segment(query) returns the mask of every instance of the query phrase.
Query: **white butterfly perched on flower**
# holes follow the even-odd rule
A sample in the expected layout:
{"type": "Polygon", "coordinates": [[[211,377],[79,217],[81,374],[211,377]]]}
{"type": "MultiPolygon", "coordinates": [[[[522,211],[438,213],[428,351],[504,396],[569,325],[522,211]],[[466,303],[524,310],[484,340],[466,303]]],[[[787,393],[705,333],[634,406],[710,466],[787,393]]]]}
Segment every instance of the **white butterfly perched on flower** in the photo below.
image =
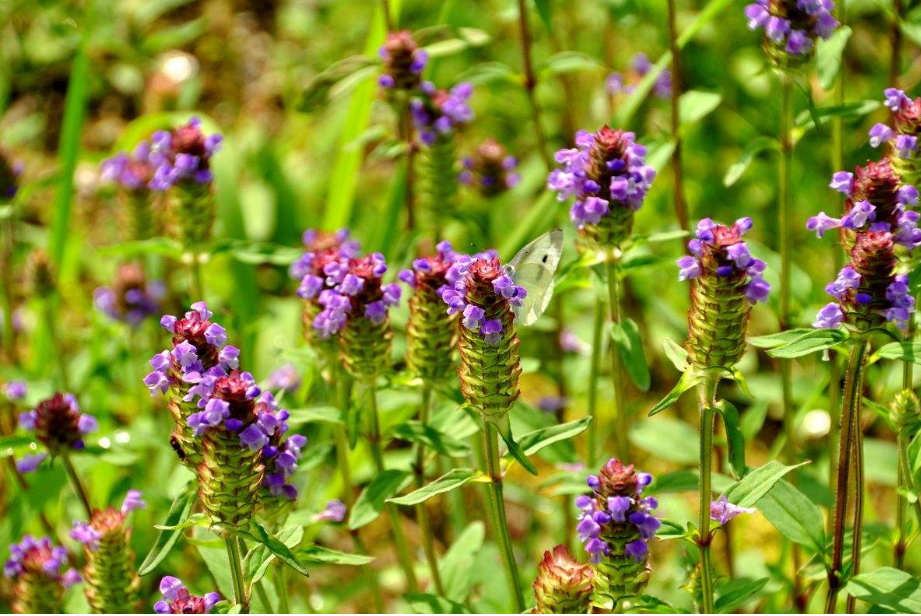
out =
{"type": "Polygon", "coordinates": [[[543,234],[522,248],[504,268],[507,274],[520,286],[524,287],[527,293],[520,307],[513,307],[516,323],[527,326],[536,322],[548,307],[554,290],[554,276],[560,262],[564,237],[562,229],[557,228],[543,234]]]}

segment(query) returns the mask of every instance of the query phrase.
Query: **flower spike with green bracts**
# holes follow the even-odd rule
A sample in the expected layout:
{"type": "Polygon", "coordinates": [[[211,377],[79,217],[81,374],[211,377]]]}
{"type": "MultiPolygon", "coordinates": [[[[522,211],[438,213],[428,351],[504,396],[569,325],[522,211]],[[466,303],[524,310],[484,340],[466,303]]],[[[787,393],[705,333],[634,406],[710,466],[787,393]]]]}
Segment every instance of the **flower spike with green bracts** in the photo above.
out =
{"type": "Polygon", "coordinates": [[[551,550],[545,551],[538,565],[537,576],[532,585],[534,591],[536,604],[533,613],[538,614],[584,614],[589,613],[593,585],[594,571],[590,565],[578,562],[564,545],[557,545],[551,550]]]}
{"type": "Polygon", "coordinates": [[[68,567],[68,553],[63,547],[54,546],[50,539],[44,538],[39,539],[26,535],[20,543],[9,545],[10,555],[4,566],[4,576],[13,580],[13,610],[17,614],[63,613],[63,597],[65,589],[81,581],[81,576],[76,570],[68,567]]]}

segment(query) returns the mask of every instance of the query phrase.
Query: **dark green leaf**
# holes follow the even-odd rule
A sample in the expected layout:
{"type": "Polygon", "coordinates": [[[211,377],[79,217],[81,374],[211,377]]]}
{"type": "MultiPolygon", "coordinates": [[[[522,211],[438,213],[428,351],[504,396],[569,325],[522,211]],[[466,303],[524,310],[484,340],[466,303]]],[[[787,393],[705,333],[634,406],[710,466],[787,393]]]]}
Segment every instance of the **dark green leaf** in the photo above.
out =
{"type": "Polygon", "coordinates": [[[340,424],[344,423],[344,419],[342,409],[329,406],[319,406],[317,407],[312,407],[293,409],[289,411],[290,415],[288,422],[293,426],[297,426],[310,423],[321,423],[340,424]]]}
{"type": "Polygon", "coordinates": [[[534,0],[534,3],[541,20],[549,34],[552,35],[553,33],[552,14],[550,4],[550,0],[534,0]]]}
{"type": "Polygon", "coordinates": [[[719,105],[722,98],[720,94],[708,92],[690,90],[682,94],[679,103],[679,113],[681,130],[686,130],[686,127],[698,124],[704,117],[716,109],[719,105]]]}
{"type": "Polygon", "coordinates": [[[846,590],[850,595],[871,605],[898,613],[913,614],[921,613],[921,579],[894,568],[882,567],[872,572],[859,575],[850,580],[847,585],[846,590]]]}
{"type": "Polygon", "coordinates": [[[28,435],[8,435],[6,436],[0,436],[0,457],[5,457],[13,455],[13,449],[19,447],[29,445],[34,442],[34,438],[28,435]]]}
{"type": "Polygon", "coordinates": [[[776,461],[772,461],[752,471],[741,480],[737,482],[727,490],[726,495],[730,502],[740,507],[752,507],[773,488],[775,484],[787,474],[795,469],[810,463],[809,461],[791,466],[787,466],[776,461]]]}
{"type": "Polygon", "coordinates": [[[797,328],[763,336],[751,337],[747,339],[748,343],[757,348],[763,348],[770,349],[786,345],[796,340],[805,335],[817,331],[812,328],[797,328]]]}
{"type": "Polygon", "coordinates": [[[350,513],[348,523],[350,530],[356,530],[374,521],[384,508],[386,500],[404,488],[412,480],[408,472],[391,469],[378,474],[363,490],[356,501],[350,513]]]}
{"type": "Polygon", "coordinates": [[[555,443],[573,438],[585,431],[592,419],[591,417],[582,417],[584,418],[561,424],[557,424],[525,434],[519,440],[519,444],[526,454],[530,456],[555,443]]]}
{"type": "Polygon", "coordinates": [[[758,509],[775,527],[783,536],[820,554],[825,550],[825,537],[823,516],[817,505],[789,482],[781,480],[763,497],[758,502],[758,509]]]}
{"type": "Polygon", "coordinates": [[[278,539],[270,535],[264,527],[258,522],[254,520],[250,522],[250,532],[241,532],[240,534],[264,546],[275,556],[291,568],[302,575],[308,576],[308,572],[298,560],[290,548],[278,539]]]}
{"type": "Polygon", "coordinates": [[[507,414],[498,419],[494,420],[494,423],[507,446],[509,455],[517,461],[531,474],[537,475],[538,471],[519,444],[515,441],[512,432],[508,416],[507,414]]]}
{"type": "Polygon", "coordinates": [[[482,30],[471,28],[458,28],[456,32],[459,37],[433,43],[425,47],[425,49],[431,58],[435,58],[449,56],[460,52],[472,47],[479,47],[484,45],[490,41],[490,35],[482,30]]]}
{"type": "Polygon", "coordinates": [[[310,545],[296,550],[296,554],[299,560],[309,562],[355,566],[365,565],[373,561],[373,557],[360,554],[352,554],[316,545],[310,545]]]}
{"type": "MultiPolygon", "coordinates": [[[[152,572],[163,560],[175,544],[181,533],[175,530],[162,530],[159,534],[156,541],[139,568],[139,574],[143,576],[152,572]]],[[[185,490],[174,499],[163,525],[168,526],[174,526],[180,524],[189,517],[198,493],[198,486],[196,481],[190,481],[185,490]]]]}
{"type": "Polygon", "coordinates": [[[679,381],[673,389],[650,410],[649,415],[650,417],[668,408],[676,402],[681,396],[685,392],[694,387],[702,381],[703,376],[692,371],[688,371],[683,373],[679,381]]]}
{"type": "MultiPolygon", "coordinates": [[[[245,556],[243,563],[245,577],[250,587],[263,578],[271,562],[276,558],[266,546],[257,543],[245,556]]],[[[276,538],[290,548],[295,548],[302,540],[304,533],[303,526],[292,526],[283,529],[276,534],[276,538]]]]}
{"type": "Polygon", "coordinates": [[[619,323],[612,324],[610,329],[613,340],[618,350],[625,368],[634,384],[642,391],[647,391],[650,386],[650,373],[646,360],[639,330],[635,322],[630,319],[625,319],[619,323]]]}
{"type": "Polygon", "coordinates": [[[379,61],[365,55],[357,55],[338,61],[314,77],[307,85],[300,97],[297,107],[299,111],[310,113],[321,108],[329,101],[332,88],[339,82],[360,70],[379,64],[379,61]]]}
{"type": "Polygon", "coordinates": [[[453,469],[441,477],[422,487],[404,496],[388,498],[386,502],[408,506],[419,504],[435,496],[458,488],[471,481],[489,481],[488,477],[476,469],[453,469]]]}
{"type": "Polygon", "coordinates": [[[715,409],[722,417],[727,438],[728,454],[730,469],[734,477],[739,478],[745,475],[745,441],[741,429],[739,412],[729,401],[723,400],[716,405],[715,409]]]}
{"type": "Polygon", "coordinates": [[[681,464],[692,464],[697,462],[699,443],[697,430],[684,421],[667,417],[651,419],[645,419],[634,422],[630,430],[630,441],[636,446],[662,459],[681,464]]]}
{"type": "Polygon", "coordinates": [[[729,169],[726,174],[723,181],[725,186],[730,187],[734,185],[742,176],[757,156],[759,154],[768,150],[779,150],[779,143],[776,138],[763,135],[754,138],[749,141],[739,158],[729,169]]]}
{"type": "Polygon", "coordinates": [[[718,590],[718,595],[714,604],[714,608],[717,613],[732,613],[759,594],[771,578],[764,578],[757,580],[752,580],[741,578],[732,580],[722,585],[718,590]]]}
{"type": "Polygon", "coordinates": [[[789,359],[803,356],[833,347],[845,340],[848,336],[844,331],[836,329],[816,329],[800,336],[787,344],[773,348],[767,352],[773,357],[789,359]]]}
{"type": "Polygon", "coordinates": [[[422,444],[447,457],[464,457],[470,453],[470,447],[464,442],[448,434],[441,432],[433,427],[414,420],[395,426],[392,431],[394,437],[399,439],[422,444]]]}
{"type": "Polygon", "coordinates": [[[893,360],[910,362],[914,364],[921,364],[921,342],[893,342],[885,345],[875,352],[869,361],[871,363],[880,358],[893,360]]]}
{"type": "Polygon", "coordinates": [[[159,530],[170,531],[182,530],[196,526],[207,526],[211,523],[209,517],[203,513],[196,513],[174,525],[157,525],[153,526],[159,530]]]}

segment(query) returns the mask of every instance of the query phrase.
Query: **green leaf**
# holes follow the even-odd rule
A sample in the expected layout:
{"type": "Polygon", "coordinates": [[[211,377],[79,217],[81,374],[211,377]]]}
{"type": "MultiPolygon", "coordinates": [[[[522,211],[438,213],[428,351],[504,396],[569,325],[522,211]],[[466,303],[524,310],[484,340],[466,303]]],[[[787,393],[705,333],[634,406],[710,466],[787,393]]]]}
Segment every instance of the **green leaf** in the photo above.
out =
{"type": "Polygon", "coordinates": [[[741,480],[732,485],[725,493],[730,502],[740,507],[752,507],[772,489],[776,483],[793,470],[810,463],[806,461],[796,465],[788,466],[776,461],[772,461],[752,471],[741,480]]]}
{"type": "Polygon", "coordinates": [[[489,478],[481,472],[475,469],[460,468],[453,469],[441,477],[422,487],[404,496],[388,498],[386,502],[406,506],[417,505],[437,495],[454,490],[471,481],[489,482],[489,478]]]}
{"type": "Polygon", "coordinates": [[[741,429],[740,417],[737,409],[728,401],[722,399],[714,408],[722,417],[727,438],[729,467],[734,477],[739,478],[745,475],[745,441],[741,429]]]}
{"type": "Polygon", "coordinates": [[[393,436],[399,439],[421,444],[447,457],[465,457],[471,452],[468,444],[448,434],[441,432],[430,425],[424,424],[416,420],[412,420],[396,426],[392,429],[393,436]]]}
{"type": "Polygon", "coordinates": [[[0,436],[0,457],[7,457],[13,455],[13,449],[19,447],[30,445],[35,440],[32,436],[26,435],[8,435],[6,436],[0,436]]]}
{"type": "Polygon", "coordinates": [[[757,580],[752,580],[744,578],[727,581],[718,588],[718,595],[714,604],[714,608],[717,613],[732,613],[759,594],[771,578],[764,578],[757,580]]]}
{"type": "Polygon", "coordinates": [[[426,46],[425,49],[431,58],[435,58],[444,57],[456,54],[472,47],[479,47],[488,43],[491,38],[489,34],[483,30],[472,28],[458,28],[456,32],[459,37],[451,39],[436,42],[426,46]]]}
{"type": "Polygon", "coordinates": [[[875,352],[867,362],[872,364],[880,358],[908,362],[921,365],[921,342],[893,342],[885,345],[875,352]]]}
{"type": "Polygon", "coordinates": [[[722,98],[720,94],[708,92],[690,90],[681,95],[679,103],[679,114],[681,129],[683,132],[689,126],[695,125],[707,115],[714,111],[719,105],[722,98]]]}
{"type": "Polygon", "coordinates": [[[493,422],[507,447],[509,455],[517,461],[531,474],[537,475],[538,471],[522,448],[514,439],[512,434],[510,422],[507,413],[500,418],[487,420],[493,422]]]}
{"type": "Polygon", "coordinates": [[[405,599],[416,613],[421,614],[469,614],[473,612],[464,605],[433,594],[414,593],[405,595],[405,599]]]}
{"type": "Polygon", "coordinates": [[[548,33],[552,35],[553,34],[552,13],[549,0],[534,0],[535,7],[548,33]]]}
{"type": "Polygon", "coordinates": [[[297,549],[296,554],[299,560],[309,562],[328,564],[334,564],[352,566],[360,566],[368,564],[374,560],[374,557],[360,554],[353,554],[331,549],[316,545],[311,545],[297,549]]]}
{"type": "Polygon", "coordinates": [[[795,126],[805,131],[814,128],[817,124],[824,125],[834,118],[860,118],[866,116],[880,108],[883,104],[878,100],[868,100],[864,101],[856,101],[843,104],[804,110],[795,118],[795,126]]]}
{"type": "MultiPolygon", "coordinates": [[[[257,543],[244,557],[243,566],[246,580],[251,588],[263,578],[271,562],[276,558],[266,546],[257,543]]],[[[304,530],[302,526],[292,526],[283,529],[276,534],[276,538],[290,548],[294,548],[303,540],[304,530]]]]}
{"type": "Polygon", "coordinates": [[[629,318],[615,324],[611,324],[610,329],[612,338],[618,350],[626,370],[634,384],[642,391],[648,391],[651,382],[649,369],[646,360],[639,329],[635,322],[629,318]]]}
{"type": "Polygon", "coordinates": [[[349,529],[354,530],[361,528],[374,521],[384,508],[386,500],[404,488],[411,480],[410,474],[404,471],[390,469],[378,474],[363,490],[356,501],[350,513],[348,523],[349,529]]]}
{"type": "Polygon", "coordinates": [[[723,180],[725,187],[731,187],[739,180],[757,156],[764,151],[780,149],[780,145],[777,139],[769,136],[762,135],[754,138],[749,141],[739,158],[728,170],[723,180]]]}
{"type": "Polygon", "coordinates": [[[699,440],[697,430],[689,424],[683,421],[666,417],[651,419],[645,419],[634,422],[630,429],[629,437],[631,442],[637,447],[646,451],[661,459],[680,464],[695,464],[698,460],[699,450],[699,440]]]}
{"type": "Polygon", "coordinates": [[[318,74],[310,81],[302,92],[297,104],[297,109],[302,112],[310,113],[318,110],[328,103],[331,98],[331,91],[336,84],[357,72],[363,69],[379,65],[379,60],[363,55],[356,55],[337,61],[326,69],[318,74]]]}
{"type": "Polygon", "coordinates": [[[921,613],[921,579],[897,569],[886,567],[882,567],[872,572],[859,575],[851,579],[846,586],[846,590],[850,595],[871,605],[892,611],[896,613],[915,614],[921,613]]]}
{"type": "MultiPolygon", "coordinates": [[[[166,557],[179,538],[180,533],[175,530],[161,530],[153,546],[146,556],[139,569],[139,574],[143,576],[152,572],[166,557]]],[[[164,522],[164,526],[175,526],[181,523],[189,517],[198,493],[198,486],[197,481],[190,481],[185,490],[175,498],[164,522]]]]}
{"type": "Polygon", "coordinates": [[[675,367],[681,372],[686,372],[689,367],[687,350],[669,338],[663,338],[663,348],[666,355],[675,367]]]}
{"type": "Polygon", "coordinates": [[[768,354],[773,357],[789,359],[803,356],[828,349],[839,344],[848,338],[848,334],[842,330],[834,329],[816,329],[799,337],[787,344],[769,350],[768,354]]]}
{"type": "Polygon", "coordinates": [[[586,430],[592,419],[591,417],[585,417],[561,424],[555,424],[549,427],[527,433],[519,438],[519,444],[526,455],[530,456],[555,443],[574,438],[586,430]]]}
{"type": "Polygon", "coordinates": [[[816,61],[819,80],[822,89],[827,91],[833,88],[841,67],[843,53],[852,32],[848,26],[841,26],[826,40],[818,40],[816,51],[816,61]]]}
{"type": "Polygon", "coordinates": [[[250,532],[241,532],[240,534],[266,547],[272,554],[301,575],[308,576],[308,572],[298,560],[290,548],[278,539],[270,535],[264,527],[259,522],[252,520],[250,524],[250,532]]]}
{"type": "Polygon", "coordinates": [[[605,66],[595,58],[585,53],[573,51],[561,51],[549,57],[541,66],[539,70],[542,76],[547,77],[554,75],[571,73],[573,72],[595,70],[602,70],[605,66]]]}
{"type": "Polygon", "coordinates": [[[683,373],[675,387],[648,412],[650,417],[668,408],[676,402],[681,396],[685,392],[694,387],[702,381],[703,376],[695,372],[689,371],[683,373]]]}
{"type": "Polygon", "coordinates": [[[777,482],[769,492],[758,501],[758,509],[783,536],[820,554],[824,553],[826,543],[823,516],[817,505],[789,482],[782,480],[777,482]]]}
{"type": "Polygon", "coordinates": [[[155,525],[154,528],[165,531],[175,531],[193,527],[196,526],[207,527],[210,523],[209,517],[203,513],[196,513],[191,515],[187,518],[174,525],[155,525]]]}
{"type": "Polygon", "coordinates": [[[748,343],[757,348],[763,348],[770,349],[786,345],[805,335],[817,331],[812,328],[797,328],[763,336],[751,337],[747,339],[748,343]]]}
{"type": "Polygon", "coordinates": [[[509,65],[499,62],[494,61],[479,63],[469,68],[458,76],[458,82],[468,82],[474,85],[480,85],[496,81],[519,82],[519,75],[509,65]]]}
{"type": "Polygon", "coordinates": [[[297,426],[310,423],[318,423],[341,424],[345,423],[342,409],[329,406],[320,406],[316,407],[312,407],[293,409],[289,411],[290,415],[288,422],[293,426],[297,426]]]}
{"type": "Polygon", "coordinates": [[[446,598],[453,601],[462,602],[467,600],[472,587],[474,568],[476,557],[483,545],[485,538],[485,527],[482,522],[477,521],[469,524],[457,537],[442,559],[440,565],[440,570],[444,585],[446,598]]]}

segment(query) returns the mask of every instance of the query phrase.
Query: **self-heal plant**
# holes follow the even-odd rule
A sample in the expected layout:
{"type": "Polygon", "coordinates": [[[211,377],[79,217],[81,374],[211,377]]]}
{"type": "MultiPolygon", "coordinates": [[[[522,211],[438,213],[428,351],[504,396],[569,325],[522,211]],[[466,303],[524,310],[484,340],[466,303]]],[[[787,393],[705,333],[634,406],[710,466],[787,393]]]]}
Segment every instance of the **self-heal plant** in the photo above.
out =
{"type": "Polygon", "coordinates": [[[921,152],[918,140],[921,133],[921,98],[911,99],[902,90],[892,87],[884,90],[885,104],[892,114],[892,126],[882,123],[875,124],[869,132],[869,144],[875,148],[885,145],[889,148],[889,155],[893,169],[906,184],[915,185],[921,183],[921,152]]]}
{"type": "Polygon", "coordinates": [[[120,508],[95,509],[89,521],[76,521],[69,536],[85,546],[86,563],[82,572],[85,583],[84,592],[90,605],[97,614],[132,613],[137,607],[140,578],[136,571],[134,560],[135,555],[130,545],[131,529],[127,524],[127,519],[131,511],[146,507],[139,490],[129,490],[120,508]]]}
{"type": "Polygon", "coordinates": [[[26,534],[20,543],[10,545],[10,558],[4,563],[4,576],[13,580],[13,608],[16,613],[29,614],[62,613],[64,590],[81,581],[79,573],[68,565],[68,553],[63,547],[55,546],[49,538],[35,538],[26,534]]]}
{"type": "Polygon", "coordinates": [[[814,56],[817,39],[828,39],[840,24],[833,16],[834,4],[831,0],[758,0],[746,6],[745,15],[748,19],[749,28],[753,30],[764,30],[764,45],[765,52],[778,69],[793,69],[801,67],[814,56]]]}
{"type": "Polygon", "coordinates": [[[551,550],[545,551],[541,560],[538,564],[537,575],[532,585],[534,591],[535,605],[533,613],[542,614],[583,614],[590,613],[590,603],[593,587],[594,571],[591,566],[581,563],[574,558],[567,547],[563,545],[557,545],[551,550]]]}
{"type": "Polygon", "coordinates": [[[514,156],[509,155],[504,147],[493,139],[487,139],[479,144],[472,154],[465,156],[462,160],[462,170],[459,175],[460,182],[473,188],[485,197],[494,197],[501,194],[514,187],[520,182],[520,175],[517,171],[518,161],[514,156]]]}
{"type": "Polygon", "coordinates": [[[211,610],[221,599],[217,592],[211,592],[199,597],[191,594],[180,580],[171,576],[166,576],[161,579],[159,590],[164,598],[153,605],[154,613],[161,614],[210,614],[211,610]]]}
{"type": "Polygon", "coordinates": [[[98,309],[112,319],[136,327],[149,317],[160,312],[160,303],[165,293],[165,286],[159,281],[148,282],[141,266],[135,263],[126,263],[119,266],[112,286],[97,288],[94,293],[94,304],[98,309]]]}
{"type": "Polygon", "coordinates": [[[586,481],[593,493],[576,498],[576,505],[580,511],[577,531],[586,551],[590,554],[595,573],[591,603],[595,608],[620,612],[628,609],[638,601],[649,580],[650,573],[648,542],[653,539],[661,524],[653,512],[659,505],[654,497],[642,495],[645,488],[653,480],[649,474],[636,472],[633,465],[624,465],[620,460],[611,459],[601,469],[598,475],[590,475],[586,481]]]}
{"type": "Polygon", "coordinates": [[[405,96],[418,90],[421,84],[421,77],[428,60],[428,53],[418,45],[410,31],[406,30],[389,32],[383,45],[379,48],[378,53],[383,65],[382,72],[378,79],[378,83],[384,89],[386,96],[405,96]]]}

